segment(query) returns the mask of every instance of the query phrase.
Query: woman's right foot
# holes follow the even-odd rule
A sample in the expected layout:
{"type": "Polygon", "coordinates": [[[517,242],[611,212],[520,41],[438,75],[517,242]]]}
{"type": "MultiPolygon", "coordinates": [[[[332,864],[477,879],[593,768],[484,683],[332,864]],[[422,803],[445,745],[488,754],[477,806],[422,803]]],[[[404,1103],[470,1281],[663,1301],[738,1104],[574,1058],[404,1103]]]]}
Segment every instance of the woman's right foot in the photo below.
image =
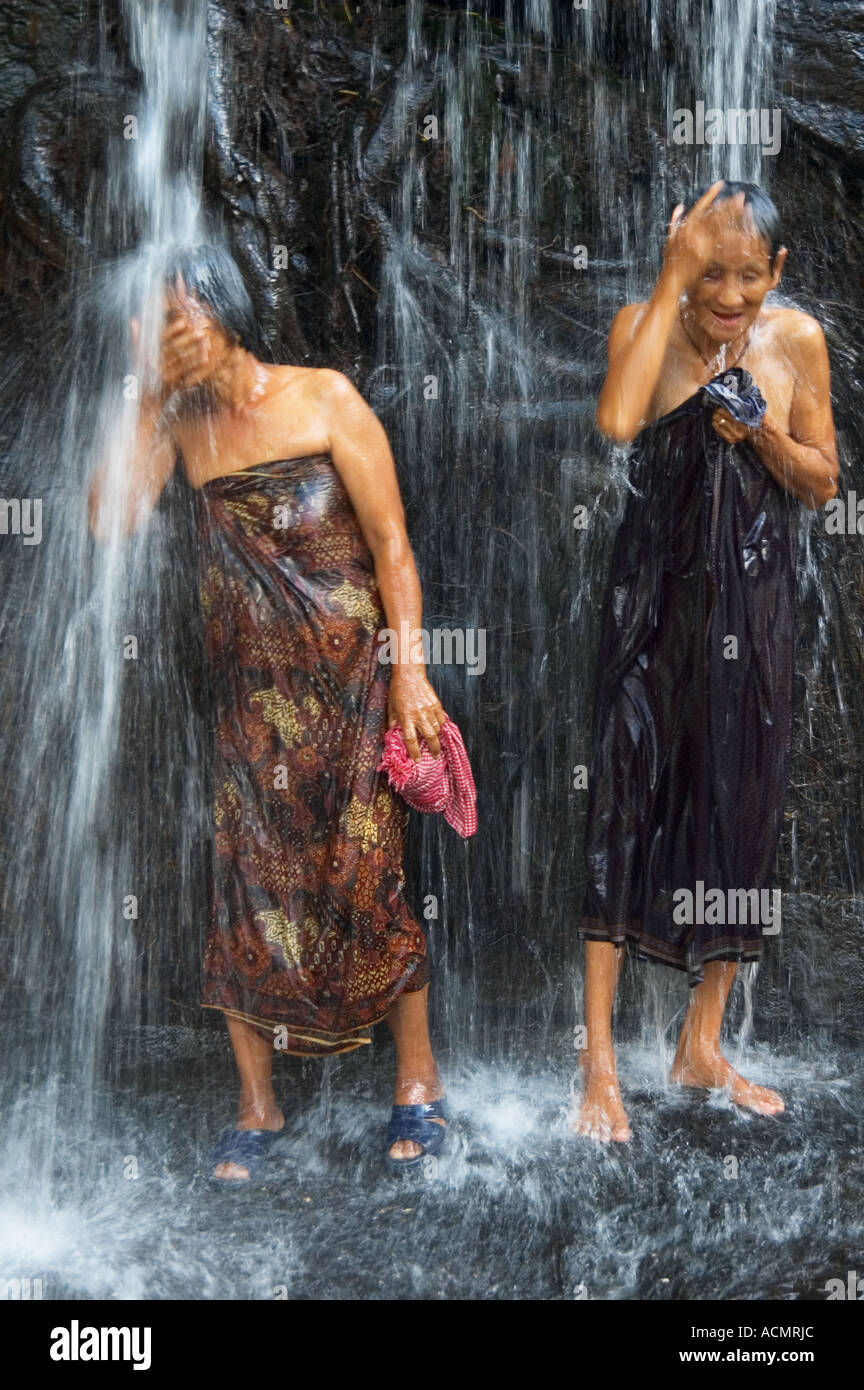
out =
{"type": "MultiPolygon", "coordinates": [[[[239,1113],[236,1126],[236,1130],[267,1130],[276,1133],[284,1127],[285,1119],[282,1111],[274,1104],[258,1110],[245,1109],[239,1113]]],[[[249,1180],[249,1171],[244,1166],[231,1162],[217,1164],[213,1171],[213,1177],[217,1179],[240,1180],[249,1180]]]]}
{"type": "MultiPolygon", "coordinates": [[[[409,1105],[422,1104],[445,1099],[444,1087],[433,1063],[427,1075],[421,1079],[413,1078],[404,1082],[397,1077],[394,1092],[394,1105],[409,1105]]],[[[389,1148],[389,1157],[402,1161],[418,1157],[424,1152],[421,1145],[410,1140],[397,1140],[389,1148]]],[[[430,1122],[446,1128],[444,1119],[432,1117],[430,1122]]]]}
{"type": "Polygon", "coordinates": [[[600,1143],[625,1142],[631,1138],[631,1131],[621,1098],[614,1058],[591,1058],[584,1049],[578,1056],[583,1075],[583,1092],[579,1115],[573,1124],[574,1132],[600,1143]]]}

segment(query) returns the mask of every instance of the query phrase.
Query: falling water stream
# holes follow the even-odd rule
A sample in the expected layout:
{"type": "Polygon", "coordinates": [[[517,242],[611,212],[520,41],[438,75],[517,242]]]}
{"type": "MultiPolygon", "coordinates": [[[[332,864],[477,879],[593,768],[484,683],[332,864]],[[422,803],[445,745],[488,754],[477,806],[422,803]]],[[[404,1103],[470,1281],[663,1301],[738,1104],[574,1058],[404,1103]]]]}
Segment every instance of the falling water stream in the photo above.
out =
{"type": "MultiPolygon", "coordinates": [[[[735,1063],[788,1098],[782,1122],[742,1115],[721,1096],[683,1096],[665,1081],[687,995],[678,973],[626,964],[617,1014],[622,1084],[636,1137],[626,1150],[596,1150],[572,1136],[582,959],[577,937],[584,799],[573,770],[587,763],[597,621],[610,543],[628,489],[625,453],[600,441],[592,419],[614,310],[650,292],[671,207],[688,185],[725,174],[771,184],[772,161],[758,145],[675,147],[667,135],[679,107],[774,108],[774,0],[639,2],[640,74],[611,65],[612,0],[573,11],[545,0],[473,10],[405,4],[401,67],[392,70],[373,44],[364,83],[386,91],[387,113],[371,139],[358,122],[351,141],[330,151],[333,255],[354,266],[372,224],[382,244],[373,339],[363,343],[352,373],[391,437],[423,588],[425,626],[485,631],[487,670],[434,666],[430,677],[465,735],[479,786],[480,833],[465,845],[437,818],[413,824],[406,870],[417,909],[431,896],[432,1033],[454,1112],[447,1155],[415,1181],[390,1179],[382,1163],[395,1053],[382,1028],[369,1048],[324,1062],[276,1059],[289,1130],[271,1158],[265,1187],[214,1194],[200,1181],[202,1159],[234,1108],[234,1073],[222,1020],[196,1008],[198,953],[205,922],[208,803],[191,491],[177,478],[146,528],[97,546],[87,530],[87,481],[102,462],[118,495],[137,416],[125,335],[134,316],[150,348],[159,329],[161,269],[168,244],[231,236],[205,204],[208,138],[227,146],[243,91],[223,100],[234,56],[214,9],[193,0],[123,0],[131,61],[140,79],[122,127],[106,132],[105,176],[87,216],[112,227],[123,251],[70,273],[64,341],[24,392],[3,474],[4,495],[43,497],[43,543],[8,557],[3,629],[7,707],[3,902],[8,961],[2,981],[9,1032],[0,1156],[0,1279],[40,1281],[44,1298],[607,1298],[821,1298],[827,1277],[845,1277],[863,1230],[850,1154],[861,1154],[859,1024],[843,999],[843,976],[861,996],[860,789],[844,764],[842,810],[830,818],[814,760],[835,739],[840,764],[864,722],[855,646],[861,617],[845,613],[813,515],[801,516],[797,750],[779,868],[784,894],[783,935],[769,939],[762,967],[741,969],[730,1008],[728,1051],[735,1063]],[[573,527],[575,506],[588,507],[588,528],[573,527]]],[[[843,318],[800,273],[785,301],[818,315],[832,344],[843,318]]],[[[856,382],[841,378],[840,447],[854,458],[856,382]]],[[[344,276],[342,310],[357,323],[363,281],[344,276]]],[[[105,24],[99,65],[121,79],[105,24]]],[[[807,234],[799,208],[786,236],[807,234]]]]}

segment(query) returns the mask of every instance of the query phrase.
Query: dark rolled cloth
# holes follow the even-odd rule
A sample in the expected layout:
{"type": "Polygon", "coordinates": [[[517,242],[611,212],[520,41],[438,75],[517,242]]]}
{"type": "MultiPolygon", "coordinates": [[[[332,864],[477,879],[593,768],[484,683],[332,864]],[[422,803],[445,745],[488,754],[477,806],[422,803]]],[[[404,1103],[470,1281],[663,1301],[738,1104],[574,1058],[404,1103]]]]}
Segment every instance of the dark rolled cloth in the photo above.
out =
{"type": "Polygon", "coordinates": [[[212,903],[205,945],[202,1003],[244,1020],[266,1033],[280,1050],[312,1056],[345,1051],[370,1041],[364,1030],[385,1016],[401,992],[419,990],[429,981],[425,936],[405,901],[401,856],[409,811],[378,769],[387,721],[390,667],[378,661],[378,634],[386,624],[372,559],[348,495],[328,454],[267,463],[211,480],[201,489],[202,595],[214,711],[214,842],[212,903]]]}
{"type": "MultiPolygon", "coordinates": [[[[729,446],[711,428],[716,393],[702,390],[640,432],[633,445],[629,494],[614,545],[601,623],[585,850],[587,880],[579,933],[587,939],[628,943],[638,956],[686,969],[692,987],[708,960],[758,961],[765,923],[680,921],[680,891],[766,889],[779,842],[793,710],[795,587],[790,495],[769,475],[748,442],[729,446]]],[[[710,383],[752,402],[755,386],[740,367],[710,383]]]]}
{"type": "Polygon", "coordinates": [[[739,385],[735,372],[730,371],[706,384],[702,389],[702,398],[713,407],[723,407],[737,421],[751,428],[757,428],[761,423],[767,408],[767,404],[759,389],[745,371],[744,375],[748,377],[748,385],[739,385]]]}

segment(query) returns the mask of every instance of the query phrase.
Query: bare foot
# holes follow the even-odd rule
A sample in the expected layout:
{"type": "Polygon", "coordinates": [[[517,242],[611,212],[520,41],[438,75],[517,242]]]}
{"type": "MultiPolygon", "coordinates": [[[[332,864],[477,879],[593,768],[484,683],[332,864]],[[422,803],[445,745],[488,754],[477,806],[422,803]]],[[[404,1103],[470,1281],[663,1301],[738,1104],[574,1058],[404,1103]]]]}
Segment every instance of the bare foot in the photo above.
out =
{"type": "MultiPolygon", "coordinates": [[[[413,1079],[406,1081],[397,1080],[394,1091],[394,1104],[401,1105],[425,1104],[443,1098],[444,1090],[436,1070],[422,1080],[413,1079]]],[[[389,1150],[390,1156],[396,1159],[406,1159],[418,1156],[423,1152],[422,1146],[411,1140],[400,1140],[393,1143],[389,1150]]],[[[428,1117],[432,1122],[445,1127],[447,1122],[437,1117],[428,1117]]]]}
{"type": "Polygon", "coordinates": [[[785,1108],[782,1098],[774,1091],[749,1081],[738,1073],[719,1051],[694,1056],[692,1050],[685,1054],[686,1060],[677,1056],[670,1072],[670,1080],[680,1085],[708,1089],[723,1089],[737,1105],[762,1115],[773,1115],[782,1113],[785,1108]]]}
{"type": "MultiPolygon", "coordinates": [[[[285,1125],[284,1113],[274,1104],[257,1110],[247,1109],[239,1111],[236,1129],[241,1130],[259,1129],[278,1131],[285,1125]]],[[[213,1176],[218,1179],[233,1179],[248,1180],[249,1172],[244,1166],[226,1161],[216,1166],[213,1171],[213,1176]]]]}
{"type": "Polygon", "coordinates": [[[579,1116],[574,1122],[573,1128],[576,1133],[603,1143],[611,1141],[624,1142],[631,1138],[631,1131],[621,1098],[614,1059],[603,1057],[592,1060],[584,1049],[578,1056],[583,1075],[583,1093],[579,1116]]]}

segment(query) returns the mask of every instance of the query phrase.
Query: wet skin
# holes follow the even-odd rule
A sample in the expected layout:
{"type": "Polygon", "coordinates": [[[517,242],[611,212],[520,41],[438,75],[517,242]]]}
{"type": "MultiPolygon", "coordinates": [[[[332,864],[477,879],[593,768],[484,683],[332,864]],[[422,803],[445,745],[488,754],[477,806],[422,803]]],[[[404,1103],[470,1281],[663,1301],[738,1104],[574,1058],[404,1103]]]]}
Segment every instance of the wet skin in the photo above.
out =
{"type": "MultiPolygon", "coordinates": [[[[388,626],[400,632],[403,620],[414,629],[422,626],[422,596],[404,522],[404,512],[388,441],[379,420],[348,380],[340,372],[262,363],[227,334],[209,311],[178,279],[165,296],[157,365],[144,361],[139,322],[131,322],[132,345],[142,379],[156,383],[141,396],[137,439],[130,458],[124,517],[111,515],[105,467],[96,472],[90,490],[90,527],[99,538],[134,530],[155,503],[172,472],[179,452],[187,479],[197,489],[210,479],[272,460],[328,452],[349,495],[371,553],[388,626]],[[192,413],[172,412],[170,403],[197,387],[208,408],[192,413]]],[[[444,1093],[432,1053],[427,1024],[427,989],[398,996],[387,1017],[398,1050],[394,1104],[412,1104],[439,1099],[444,1093]]],[[[226,1016],[241,1082],[236,1128],[279,1130],[284,1121],[271,1085],[273,1042],[250,1025],[226,1016]]],[[[419,660],[393,663],[387,721],[400,724],[410,756],[419,760],[421,736],[435,757],[440,753],[438,734],[447,716],[419,660]]],[[[394,1158],[410,1158],[423,1152],[413,1141],[399,1141],[389,1149],[394,1158]]],[[[245,1167],[227,1162],[213,1170],[218,1178],[249,1178],[245,1167]]]]}
{"type": "Polygon", "coordinates": [[[741,195],[713,204],[722,184],[714,184],[683,220],[679,204],[671,221],[662,270],[649,302],[627,305],[617,314],[609,336],[609,370],[598,400],[597,423],[602,433],[619,442],[631,441],[640,428],[674,409],[733,362],[748,370],[768,403],[761,429],[750,430],[719,409],[712,418],[716,432],[729,442],[747,439],[770,474],[806,506],[817,509],[836,494],[837,458],[830,398],[830,373],[823,331],[815,319],[796,310],[763,305],[767,293],[779,285],[787,251],[780,247],[772,264],[769,247],[758,237],[741,195]]]}
{"type": "MultiPolygon", "coordinates": [[[[837,493],[837,456],[830,400],[830,376],[823,332],[817,321],[799,311],[763,306],[767,293],[778,286],[787,254],[782,247],[774,259],[756,231],[742,195],[716,202],[723,181],[714,184],[683,219],[681,204],[674,210],[664,253],[664,265],[649,302],[628,305],[619,312],[610,331],[608,373],[598,401],[597,422],[602,432],[619,443],[631,440],[639,429],[675,409],[727,366],[740,365],[750,372],[768,404],[761,430],[751,431],[720,408],[712,414],[713,429],[729,444],[748,439],[767,471],[806,506],[817,509],[837,493]]],[[[623,952],[608,942],[586,941],[585,1019],[588,1043],[580,1055],[584,1093],[574,1131],[601,1142],[625,1142],[632,1136],[620,1093],[611,1030],[611,1016],[623,952]]],[[[703,982],[692,990],[670,1077],[674,1083],[689,1087],[724,1090],[737,1105],[763,1115],[776,1115],[785,1109],[779,1094],[742,1078],[721,1054],[720,1035],[725,1006],[737,966],[732,962],[711,962],[705,966],[703,982]]]]}

